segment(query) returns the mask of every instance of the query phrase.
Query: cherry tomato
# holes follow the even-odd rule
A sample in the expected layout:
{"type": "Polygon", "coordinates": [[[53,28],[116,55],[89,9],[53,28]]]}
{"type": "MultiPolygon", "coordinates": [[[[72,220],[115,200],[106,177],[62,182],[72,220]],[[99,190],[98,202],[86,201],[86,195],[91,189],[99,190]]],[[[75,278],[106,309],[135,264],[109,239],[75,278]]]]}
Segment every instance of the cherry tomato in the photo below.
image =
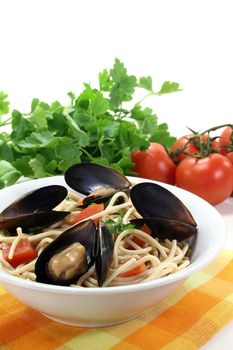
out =
{"type": "Polygon", "coordinates": [[[228,147],[223,147],[227,145],[231,145],[233,146],[232,138],[233,133],[233,129],[229,126],[224,129],[220,137],[219,142],[219,143],[221,147],[221,154],[225,155],[230,151],[226,148],[228,147]]]}
{"type": "MultiPolygon", "coordinates": [[[[219,140],[217,139],[213,139],[211,142],[211,150],[216,151],[214,152],[220,153],[220,147],[219,140]]],[[[207,138],[208,136],[209,135],[206,134],[202,135],[202,140],[205,142],[207,142],[207,138]]]]}
{"type": "MultiPolygon", "coordinates": [[[[191,155],[197,155],[201,153],[201,151],[192,141],[188,142],[189,140],[195,136],[196,135],[190,134],[181,137],[175,141],[171,148],[171,152],[176,152],[180,149],[184,149],[184,151],[176,154],[174,157],[174,161],[179,162],[179,161],[188,157],[191,155]]],[[[215,139],[211,141],[210,149],[214,151],[219,153],[220,152],[220,148],[219,141],[215,139]]],[[[205,134],[201,136],[203,143],[207,143],[208,134],[205,134]]],[[[196,140],[197,144],[198,142],[198,137],[196,140]]]]}
{"type": "MultiPolygon", "coordinates": [[[[233,152],[230,152],[226,154],[226,156],[231,162],[233,165],[233,152]]],[[[232,197],[233,195],[233,191],[231,195],[232,197]]]]}
{"type": "MultiPolygon", "coordinates": [[[[71,225],[73,225],[83,220],[88,218],[89,217],[98,213],[99,213],[104,210],[104,206],[101,202],[100,204],[92,204],[89,206],[85,208],[79,213],[71,220],[71,225]]],[[[100,218],[95,218],[97,219],[93,220],[96,226],[98,225],[99,219],[100,218]]]]}
{"type": "Polygon", "coordinates": [[[37,257],[37,253],[35,249],[32,245],[30,241],[28,239],[24,239],[20,241],[19,242],[15,249],[14,254],[12,259],[9,259],[8,257],[11,246],[11,243],[4,242],[2,245],[2,249],[3,257],[11,266],[15,268],[19,265],[24,263],[24,264],[28,263],[37,257]]]}
{"type": "MultiPolygon", "coordinates": [[[[189,134],[191,135],[186,135],[181,137],[175,141],[171,148],[171,152],[175,152],[179,149],[181,149],[185,148],[185,150],[184,151],[190,154],[199,154],[200,152],[200,151],[192,142],[188,142],[190,138],[194,136],[195,135],[189,134]]],[[[187,153],[181,152],[180,153],[175,156],[174,155],[174,160],[177,161],[179,161],[187,157],[189,155],[185,154],[187,153]]]]}
{"type": "Polygon", "coordinates": [[[233,151],[228,153],[227,152],[226,156],[232,163],[233,165],[233,151]]]}
{"type": "Polygon", "coordinates": [[[185,189],[201,197],[210,203],[215,205],[221,202],[231,195],[233,188],[233,166],[229,159],[220,154],[214,153],[203,158],[199,158],[190,157],[183,160],[178,164],[176,171],[176,182],[177,186],[185,189]]]}
{"type": "Polygon", "coordinates": [[[131,158],[135,165],[132,170],[137,173],[138,177],[146,178],[163,182],[170,184],[175,184],[175,172],[176,166],[168,154],[165,148],[161,144],[157,143],[151,142],[149,148],[145,151],[136,150],[132,153],[131,158]]]}

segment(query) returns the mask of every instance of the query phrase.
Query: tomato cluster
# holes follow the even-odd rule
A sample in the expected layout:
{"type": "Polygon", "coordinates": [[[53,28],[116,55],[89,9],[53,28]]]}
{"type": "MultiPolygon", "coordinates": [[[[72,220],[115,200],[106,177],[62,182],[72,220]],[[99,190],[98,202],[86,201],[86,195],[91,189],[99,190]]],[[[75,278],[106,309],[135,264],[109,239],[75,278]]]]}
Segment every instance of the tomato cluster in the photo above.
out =
{"type": "Polygon", "coordinates": [[[209,129],[202,133],[194,133],[180,137],[172,146],[170,153],[160,144],[151,142],[149,148],[143,152],[139,150],[132,153],[132,160],[135,164],[133,170],[138,176],[155,180],[171,184],[185,189],[201,197],[210,203],[214,205],[218,204],[230,196],[233,192],[233,125],[229,124],[223,130],[219,136],[211,137],[209,133],[223,127],[222,126],[209,129]]]}

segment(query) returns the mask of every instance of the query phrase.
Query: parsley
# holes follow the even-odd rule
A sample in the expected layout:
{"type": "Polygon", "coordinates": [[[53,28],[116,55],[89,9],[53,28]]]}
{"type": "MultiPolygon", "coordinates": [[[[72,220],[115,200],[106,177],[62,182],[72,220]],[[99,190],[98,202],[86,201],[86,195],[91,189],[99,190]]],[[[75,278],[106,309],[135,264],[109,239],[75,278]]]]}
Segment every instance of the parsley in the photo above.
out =
{"type": "Polygon", "coordinates": [[[139,148],[143,150],[147,149],[150,141],[159,142],[169,149],[175,138],[170,135],[167,124],[159,124],[157,116],[150,107],[142,107],[142,102],[149,96],[158,96],[173,92],[180,91],[179,84],[173,82],[165,81],[158,91],[154,91],[152,78],[148,76],[138,77],[129,74],[124,64],[117,57],[111,70],[104,69],[98,76],[99,85],[97,89],[90,84],[84,83],[83,91],[77,96],[72,92],[67,92],[70,102],[68,106],[64,106],[58,101],[49,104],[34,98],[31,103],[30,113],[23,113],[15,109],[9,114],[9,103],[7,94],[0,92],[0,126],[10,125],[11,133],[0,132],[0,187],[11,185],[21,177],[36,178],[62,174],[72,165],[80,162],[89,161],[111,166],[129,176],[133,165],[130,155],[133,151],[139,148]],[[144,97],[139,101],[134,101],[136,90],[146,91],[144,97]]]}
{"type": "Polygon", "coordinates": [[[7,100],[8,95],[1,91],[0,92],[0,117],[8,113],[9,111],[9,102],[7,100]]]}
{"type": "Polygon", "coordinates": [[[4,160],[1,160],[0,163],[0,188],[2,188],[2,187],[14,184],[20,177],[21,175],[19,171],[15,168],[8,162],[4,160]]]}
{"type": "Polygon", "coordinates": [[[118,217],[116,221],[111,219],[109,219],[106,223],[111,234],[114,235],[124,231],[124,230],[131,229],[135,228],[135,227],[132,223],[124,224],[123,223],[123,219],[124,213],[121,209],[118,214],[118,217]]]}

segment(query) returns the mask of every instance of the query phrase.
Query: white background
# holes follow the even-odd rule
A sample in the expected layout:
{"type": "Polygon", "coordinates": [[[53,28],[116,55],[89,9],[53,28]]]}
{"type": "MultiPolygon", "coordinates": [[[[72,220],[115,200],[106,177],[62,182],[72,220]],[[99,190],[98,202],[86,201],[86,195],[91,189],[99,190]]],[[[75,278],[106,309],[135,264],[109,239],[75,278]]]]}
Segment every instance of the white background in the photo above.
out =
{"type": "Polygon", "coordinates": [[[9,93],[12,108],[28,111],[33,97],[48,101],[59,99],[66,102],[66,93],[71,90],[77,93],[81,91],[83,81],[97,83],[97,74],[104,68],[110,68],[116,56],[125,63],[130,74],[141,75],[152,75],[156,87],[160,86],[164,80],[178,81],[184,91],[180,93],[150,99],[149,103],[158,115],[160,122],[168,122],[171,132],[178,136],[187,131],[186,126],[196,129],[207,128],[213,125],[233,121],[232,92],[233,70],[233,54],[232,45],[233,23],[232,0],[213,1],[165,0],[161,1],[145,0],[90,1],[58,0],[0,0],[0,89],[9,93]]]}
{"type": "MultiPolygon", "coordinates": [[[[172,134],[177,136],[187,133],[186,125],[197,130],[224,123],[233,122],[233,91],[232,87],[233,77],[233,13],[231,0],[208,1],[170,0],[157,1],[149,0],[107,0],[86,1],[62,0],[0,0],[0,90],[8,92],[12,107],[27,112],[30,108],[31,98],[36,97],[48,102],[58,99],[65,103],[67,91],[73,91],[78,94],[81,90],[83,81],[97,84],[97,74],[104,68],[111,68],[116,56],[125,63],[129,73],[137,76],[152,75],[155,87],[159,88],[164,80],[178,81],[184,91],[179,93],[153,98],[146,102],[157,114],[160,122],[167,122],[172,134]]],[[[232,325],[227,327],[210,341],[203,349],[230,349],[233,335],[232,325]]]]}

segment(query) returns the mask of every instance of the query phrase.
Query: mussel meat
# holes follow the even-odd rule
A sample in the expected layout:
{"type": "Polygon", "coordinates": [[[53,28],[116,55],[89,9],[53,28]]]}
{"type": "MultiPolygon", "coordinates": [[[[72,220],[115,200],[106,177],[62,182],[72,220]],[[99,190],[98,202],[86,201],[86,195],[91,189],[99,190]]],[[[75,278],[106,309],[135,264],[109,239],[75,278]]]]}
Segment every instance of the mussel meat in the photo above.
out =
{"type": "Polygon", "coordinates": [[[56,206],[65,199],[68,193],[67,189],[63,186],[57,185],[50,185],[35,190],[28,193],[12,203],[8,207],[4,209],[0,215],[0,228],[9,232],[14,232],[16,228],[20,226],[24,230],[36,227],[41,227],[46,225],[50,225],[54,223],[63,219],[69,212],[51,210],[56,206]]]}
{"type": "Polygon", "coordinates": [[[141,226],[145,223],[152,231],[152,236],[162,239],[168,238],[169,239],[176,239],[180,241],[190,237],[197,233],[197,225],[193,217],[187,207],[183,204],[181,200],[168,190],[160,185],[148,182],[144,182],[136,185],[130,190],[130,195],[132,202],[136,209],[143,218],[132,220],[132,222],[141,226]]]}
{"type": "Polygon", "coordinates": [[[83,205],[87,205],[93,202],[103,202],[110,197],[115,193],[119,191],[128,191],[131,186],[131,184],[127,178],[124,175],[117,171],[108,167],[94,163],[81,163],[73,166],[68,169],[65,173],[65,181],[72,189],[87,196],[83,200],[83,205]]]}

